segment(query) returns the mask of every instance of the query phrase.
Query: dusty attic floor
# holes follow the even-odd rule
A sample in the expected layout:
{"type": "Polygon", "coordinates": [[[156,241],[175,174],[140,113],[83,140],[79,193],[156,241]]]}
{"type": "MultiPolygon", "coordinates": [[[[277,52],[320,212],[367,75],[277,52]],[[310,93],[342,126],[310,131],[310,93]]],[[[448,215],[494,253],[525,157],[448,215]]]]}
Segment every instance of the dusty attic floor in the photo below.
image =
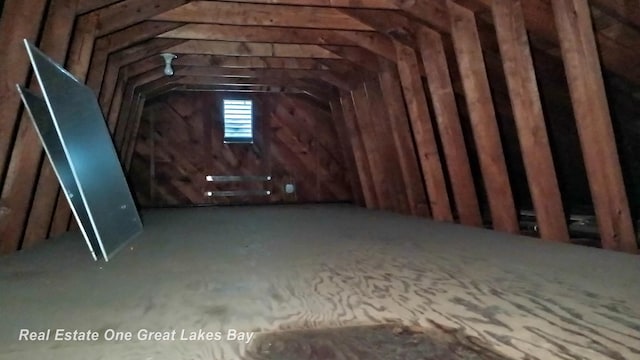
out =
{"type": "Polygon", "coordinates": [[[138,360],[189,359],[408,359],[640,359],[640,259],[634,256],[578,246],[547,243],[537,240],[342,205],[247,207],[151,210],[144,213],[145,233],[109,263],[93,263],[80,234],[69,234],[32,249],[0,258],[0,359],[134,359],[138,360]],[[63,332],[96,333],[96,341],[55,340],[55,332],[63,332]],[[27,336],[44,336],[50,329],[49,340],[30,341],[27,336]],[[165,339],[149,339],[152,330],[165,339]],[[131,339],[106,339],[117,334],[131,339]]]}

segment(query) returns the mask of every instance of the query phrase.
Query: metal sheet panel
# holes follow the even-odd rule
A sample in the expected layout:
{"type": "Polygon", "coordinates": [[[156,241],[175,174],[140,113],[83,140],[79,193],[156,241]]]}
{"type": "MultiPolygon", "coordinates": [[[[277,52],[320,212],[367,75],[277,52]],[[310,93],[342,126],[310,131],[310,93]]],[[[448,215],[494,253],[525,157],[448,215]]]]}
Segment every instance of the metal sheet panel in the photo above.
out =
{"type": "Polygon", "coordinates": [[[97,100],[91,89],[80,82],[64,69],[32,45],[25,41],[29,55],[69,165],[98,241],[103,257],[107,261],[130,240],[142,231],[142,224],[114,146],[97,100]]]}
{"type": "Polygon", "coordinates": [[[46,104],[44,100],[23,87],[18,86],[18,90],[20,94],[25,107],[30,115],[42,144],[56,174],[74,215],[78,221],[78,224],[86,240],[94,260],[98,260],[99,253],[95,253],[99,248],[98,240],[81,197],[70,167],[46,104]]]}

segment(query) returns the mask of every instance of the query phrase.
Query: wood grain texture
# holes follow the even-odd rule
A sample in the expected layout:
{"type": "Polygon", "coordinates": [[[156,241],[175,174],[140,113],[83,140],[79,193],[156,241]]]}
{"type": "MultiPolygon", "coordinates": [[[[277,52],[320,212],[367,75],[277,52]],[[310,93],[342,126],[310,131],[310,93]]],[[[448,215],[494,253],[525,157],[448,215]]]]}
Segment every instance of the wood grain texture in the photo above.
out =
{"type": "Polygon", "coordinates": [[[541,237],[553,241],[569,241],[569,235],[548,136],[527,35],[521,1],[506,0],[493,0],[493,17],[495,24],[514,116],[532,200],[541,237]]]}
{"type": "Polygon", "coordinates": [[[468,156],[463,132],[460,124],[460,120],[445,51],[441,36],[436,32],[425,27],[418,32],[418,45],[422,58],[422,62],[427,76],[429,91],[433,104],[436,122],[442,143],[444,158],[446,162],[457,213],[460,223],[471,226],[482,226],[482,219],[479,208],[478,201],[468,156]]]}
{"type": "Polygon", "coordinates": [[[381,59],[382,72],[378,76],[383,97],[383,101],[386,106],[389,118],[390,129],[394,139],[396,150],[398,154],[398,162],[403,179],[409,205],[412,214],[425,216],[424,210],[427,206],[427,202],[425,190],[411,130],[409,119],[396,66],[390,62],[381,59]]]}
{"type": "Polygon", "coordinates": [[[358,172],[355,156],[351,146],[350,139],[346,125],[343,110],[339,100],[335,100],[330,102],[333,124],[336,130],[343,156],[344,161],[349,178],[354,201],[355,204],[365,207],[366,205],[358,172]]]}
{"type": "Polygon", "coordinates": [[[577,0],[552,0],[556,24],[560,37],[563,58],[583,154],[603,247],[614,250],[637,253],[638,248],[632,223],[613,130],[592,25],[589,7],[587,1],[577,0]]]}
{"type": "Polygon", "coordinates": [[[316,28],[371,31],[370,27],[333,8],[281,5],[238,3],[215,1],[211,2],[205,1],[195,1],[154,17],[154,20],[201,23],[212,23],[234,25],[256,25],[301,28],[316,28]]]}
{"type": "Polygon", "coordinates": [[[494,229],[507,232],[518,233],[519,229],[514,202],[495,113],[492,96],[474,14],[469,10],[457,4],[453,1],[448,0],[447,3],[451,18],[452,36],[460,74],[464,89],[465,97],[470,116],[473,133],[491,213],[491,217],[494,229]]]}
{"type": "MultiPolygon", "coordinates": [[[[27,112],[23,111],[17,123],[17,137],[8,161],[7,176],[3,184],[1,201],[3,210],[0,215],[0,252],[5,253],[19,249],[23,241],[25,232],[29,227],[29,233],[27,239],[27,246],[44,239],[52,217],[51,213],[52,209],[51,204],[54,200],[57,192],[57,178],[48,164],[43,164],[44,153],[37,133],[27,112]],[[34,206],[34,210],[29,217],[33,200],[39,201],[34,206]],[[38,198],[34,198],[34,194],[38,194],[38,198]],[[45,171],[41,172],[42,167],[45,171]]],[[[38,46],[57,62],[64,62],[70,39],[75,10],[73,2],[52,1],[49,8],[49,15],[44,21],[44,34],[38,46]]],[[[36,79],[32,78],[29,86],[33,88],[38,87],[36,79]]],[[[25,49],[13,49],[12,51],[27,55],[25,49]]],[[[10,107],[13,101],[7,101],[6,106],[10,107]]],[[[21,65],[15,69],[20,72],[21,65]]],[[[24,59],[26,66],[28,61],[24,59]]]]}
{"type": "Polygon", "coordinates": [[[369,161],[360,131],[357,118],[355,105],[352,96],[350,92],[341,92],[340,98],[346,129],[355,159],[366,207],[370,209],[378,209],[380,204],[373,180],[373,175],[369,161]]]}
{"type": "Polygon", "coordinates": [[[383,158],[383,149],[377,138],[376,124],[374,118],[377,117],[371,106],[371,100],[368,96],[365,84],[363,84],[351,92],[351,96],[353,101],[355,112],[355,118],[358,130],[357,134],[361,139],[364,150],[364,154],[369,165],[371,180],[373,184],[378,201],[379,209],[392,211],[395,207],[394,197],[395,197],[389,177],[390,174],[385,169],[385,162],[383,158]]]}
{"type": "Polygon", "coordinates": [[[353,199],[331,114],[304,101],[285,94],[240,95],[254,99],[256,115],[255,144],[224,144],[221,101],[225,93],[177,93],[167,94],[149,102],[143,112],[130,174],[134,182],[133,187],[142,206],[183,206],[209,204],[229,204],[303,202],[325,202],[348,201],[353,199]],[[247,176],[271,176],[273,181],[244,183],[213,183],[205,181],[206,175],[247,176]],[[261,197],[206,197],[205,192],[229,190],[267,190],[272,192],[271,196],[261,197]],[[284,185],[289,182],[293,183],[297,189],[296,194],[285,194],[284,185]],[[154,168],[151,178],[148,172],[154,168]]]}
{"type": "Polygon", "coordinates": [[[234,207],[145,211],[145,232],[112,262],[100,269],[90,258],[80,234],[69,234],[40,251],[36,249],[17,256],[5,257],[0,264],[0,286],[7,290],[0,293],[4,320],[0,325],[0,357],[7,360],[49,358],[76,360],[90,357],[110,359],[237,359],[269,339],[286,336],[279,332],[377,325],[390,323],[456,332],[472,343],[482,344],[510,359],[544,360],[551,359],[617,360],[635,359],[640,351],[640,311],[636,303],[640,292],[636,277],[640,269],[636,256],[543,241],[348,206],[287,206],[271,207],[234,207]],[[67,329],[120,330],[124,331],[188,329],[257,331],[256,338],[248,345],[234,341],[145,341],[84,343],[80,342],[17,342],[19,328],[37,328],[44,323],[67,329]],[[84,294],[81,298],[69,299],[68,294],[84,294]],[[42,298],[47,297],[47,307],[42,306],[42,298]]]}
{"type": "Polygon", "coordinates": [[[436,134],[433,127],[423,84],[419,72],[420,68],[416,52],[410,47],[397,43],[398,70],[406,104],[412,127],[413,137],[416,144],[417,152],[426,186],[428,199],[434,219],[442,221],[452,221],[453,219],[446,182],[444,176],[444,171],[436,141],[436,134]]]}
{"type": "Polygon", "coordinates": [[[4,183],[6,165],[8,161],[13,137],[19,125],[18,119],[21,102],[19,95],[14,88],[16,84],[26,85],[27,77],[29,73],[29,62],[22,40],[27,39],[34,43],[37,39],[39,30],[43,20],[42,18],[46,9],[46,1],[40,0],[29,3],[18,0],[7,0],[4,5],[0,25],[0,41],[6,49],[0,54],[3,65],[0,69],[0,104],[0,117],[4,120],[0,121],[0,173],[4,183]],[[29,17],[33,20],[26,22],[20,20],[29,17]]]}

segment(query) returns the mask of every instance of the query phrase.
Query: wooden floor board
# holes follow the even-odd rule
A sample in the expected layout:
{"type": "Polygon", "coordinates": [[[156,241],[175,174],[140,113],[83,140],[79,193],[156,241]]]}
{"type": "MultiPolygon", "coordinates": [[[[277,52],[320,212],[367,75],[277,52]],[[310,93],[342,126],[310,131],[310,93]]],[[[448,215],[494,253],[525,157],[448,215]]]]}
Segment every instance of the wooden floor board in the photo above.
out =
{"type": "Polygon", "coordinates": [[[635,359],[640,353],[640,286],[637,281],[640,265],[635,256],[565,244],[548,243],[539,240],[344,205],[269,206],[152,210],[144,212],[145,233],[109,263],[93,263],[79,234],[70,233],[36,248],[0,258],[0,359],[241,359],[243,353],[278,331],[329,328],[393,323],[430,329],[438,327],[462,332],[510,359],[635,359]],[[18,342],[20,328],[36,330],[51,328],[94,330],[102,334],[108,329],[137,332],[141,329],[168,331],[174,329],[224,331],[231,329],[257,332],[253,342],[216,341],[44,342],[18,342]]]}

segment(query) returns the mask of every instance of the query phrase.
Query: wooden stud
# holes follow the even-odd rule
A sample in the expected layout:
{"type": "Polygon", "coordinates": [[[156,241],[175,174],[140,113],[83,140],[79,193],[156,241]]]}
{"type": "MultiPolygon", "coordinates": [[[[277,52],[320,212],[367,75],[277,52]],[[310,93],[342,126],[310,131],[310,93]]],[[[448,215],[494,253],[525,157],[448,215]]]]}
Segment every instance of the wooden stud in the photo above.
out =
{"type": "Polygon", "coordinates": [[[376,78],[364,83],[371,110],[371,123],[375,137],[375,146],[378,150],[378,154],[383,166],[383,173],[381,177],[390,193],[394,203],[394,210],[400,213],[407,214],[411,214],[409,203],[409,193],[407,190],[411,184],[405,184],[401,169],[399,163],[399,156],[395,139],[392,133],[389,116],[388,112],[385,105],[384,98],[378,79],[376,78]]]}
{"type": "Polygon", "coordinates": [[[638,249],[621,171],[602,75],[588,2],[584,0],[551,0],[555,21],[559,35],[563,58],[584,159],[603,248],[636,253],[638,249]]]}
{"type": "Polygon", "coordinates": [[[397,64],[404,95],[409,114],[419,159],[426,185],[427,194],[433,218],[440,221],[453,221],[449,198],[439,153],[429,111],[427,100],[421,78],[419,74],[419,65],[417,56],[414,50],[397,42],[397,64]]]}
{"type": "Polygon", "coordinates": [[[334,126],[340,140],[340,144],[342,148],[343,160],[347,169],[349,179],[354,203],[360,206],[366,206],[365,200],[362,191],[362,186],[358,174],[356,162],[352,148],[350,145],[350,141],[344,118],[342,107],[339,100],[332,100],[330,104],[334,126]]]}
{"type": "Polygon", "coordinates": [[[471,121],[471,125],[480,163],[489,204],[494,229],[506,232],[519,233],[519,226],[504,156],[492,98],[474,13],[450,0],[447,3],[451,18],[452,36],[460,74],[471,121]]]}
{"type": "MultiPolygon", "coordinates": [[[[6,253],[18,250],[27,226],[28,217],[38,179],[39,169],[43,160],[43,152],[37,133],[25,111],[20,119],[17,139],[12,152],[2,192],[2,201],[5,211],[0,212],[0,252],[6,253]]],[[[62,1],[53,1],[51,5],[50,15],[46,20],[43,38],[39,45],[42,50],[58,61],[63,60],[69,41],[72,23],[69,23],[75,13],[75,9],[62,1]]],[[[33,239],[35,235],[46,234],[51,218],[49,196],[53,202],[57,189],[57,183],[51,171],[41,174],[45,177],[40,184],[47,187],[39,192],[41,203],[35,205],[36,209],[33,214],[30,235],[29,245],[39,239],[33,239]]],[[[26,53],[25,49],[15,49],[16,52],[26,53]]],[[[35,77],[31,82],[30,86],[36,86],[35,77]]],[[[25,67],[30,63],[25,59],[25,67]]]]}
{"type": "Polygon", "coordinates": [[[569,236],[561,196],[555,170],[534,69],[520,0],[493,0],[492,10],[507,82],[529,187],[540,232],[542,239],[568,242],[569,236]]]}
{"type": "MultiPolygon", "coordinates": [[[[23,240],[23,247],[29,247],[47,238],[58,198],[66,199],[64,194],[60,192],[59,182],[47,157],[42,163],[31,210],[28,219],[23,240]]],[[[75,1],[53,0],[51,3],[41,45],[49,55],[63,63],[70,43],[75,16],[75,1]]],[[[39,144],[30,149],[35,152],[35,148],[41,149],[39,144]]]]}
{"type": "Polygon", "coordinates": [[[396,148],[400,170],[402,175],[411,213],[418,216],[430,216],[425,191],[410,127],[409,120],[402,93],[402,89],[395,64],[389,62],[381,59],[381,66],[383,70],[379,75],[380,84],[383,95],[383,100],[388,112],[389,121],[396,148]]]}
{"type": "Polygon", "coordinates": [[[16,0],[6,0],[4,6],[0,26],[0,43],[3,47],[0,57],[3,65],[0,69],[0,118],[0,165],[0,178],[5,179],[5,168],[9,158],[11,144],[14,133],[19,125],[18,118],[21,102],[20,97],[16,90],[16,84],[25,84],[30,70],[30,64],[22,40],[26,38],[32,42],[36,41],[47,1],[43,0],[26,1],[16,0]]]}
{"type": "Polygon", "coordinates": [[[340,98],[346,127],[355,159],[360,181],[367,209],[375,209],[379,208],[379,203],[375,187],[373,181],[373,176],[366,152],[360,133],[357,122],[355,106],[351,94],[347,92],[342,92],[340,98]]]}
{"type": "Polygon", "coordinates": [[[76,21],[76,26],[74,31],[74,35],[66,62],[66,68],[77,78],[84,83],[89,69],[91,57],[95,43],[96,27],[98,23],[98,17],[94,12],[78,17],[76,21]]]}
{"type": "Polygon", "coordinates": [[[394,210],[395,205],[389,184],[384,167],[384,162],[381,155],[381,150],[377,141],[374,121],[370,104],[364,84],[351,92],[359,131],[365,151],[366,156],[370,167],[371,177],[379,204],[379,208],[385,210],[394,210]]]}
{"type": "Polygon", "coordinates": [[[133,125],[131,133],[129,137],[126,141],[123,152],[124,156],[125,168],[127,172],[129,171],[133,157],[135,146],[136,146],[141,119],[145,104],[145,98],[143,95],[139,95],[135,104],[133,113],[133,125]]]}
{"type": "Polygon", "coordinates": [[[456,103],[446,56],[441,36],[437,32],[427,28],[422,28],[418,33],[418,42],[432,100],[438,128],[442,143],[458,217],[461,224],[478,227],[482,227],[482,219],[468,156],[456,103]]]}

